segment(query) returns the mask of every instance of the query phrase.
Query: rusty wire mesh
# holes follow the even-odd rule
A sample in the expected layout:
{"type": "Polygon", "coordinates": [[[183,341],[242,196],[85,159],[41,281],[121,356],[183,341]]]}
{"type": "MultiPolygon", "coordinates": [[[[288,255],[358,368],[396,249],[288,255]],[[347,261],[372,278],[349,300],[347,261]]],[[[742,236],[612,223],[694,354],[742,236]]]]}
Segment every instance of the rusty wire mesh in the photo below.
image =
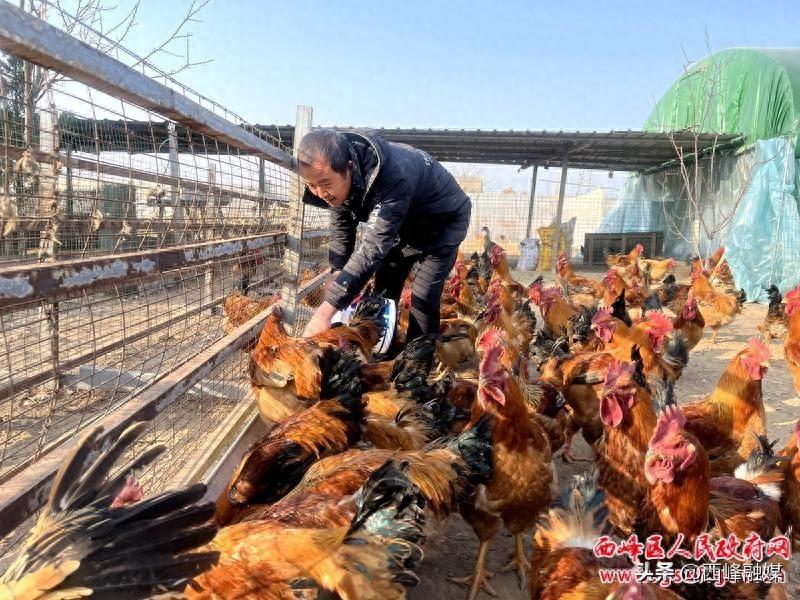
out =
{"type": "MultiPolygon", "coordinates": [[[[284,238],[273,235],[286,231],[289,200],[297,186],[293,172],[161,115],[51,72],[41,72],[42,88],[31,90],[32,65],[4,53],[0,93],[0,272],[22,265],[68,265],[65,261],[137,254],[218,242],[206,260],[115,281],[98,282],[66,297],[46,296],[2,307],[0,318],[0,486],[20,476],[36,461],[135,398],[138,394],[224,337],[233,324],[225,315],[225,300],[238,293],[257,301],[273,298],[282,289],[284,238]],[[248,247],[242,240],[263,240],[248,247]]],[[[251,403],[244,350],[236,351],[157,415],[140,444],[165,443],[168,451],[140,476],[149,494],[200,475],[196,464],[232,414],[251,403]]],[[[256,133],[240,117],[185,87],[117,45],[111,53],[233,123],[256,133]]],[[[303,245],[303,268],[319,269],[324,238],[303,245]]],[[[30,526],[30,518],[0,544],[0,560],[30,526]]]]}

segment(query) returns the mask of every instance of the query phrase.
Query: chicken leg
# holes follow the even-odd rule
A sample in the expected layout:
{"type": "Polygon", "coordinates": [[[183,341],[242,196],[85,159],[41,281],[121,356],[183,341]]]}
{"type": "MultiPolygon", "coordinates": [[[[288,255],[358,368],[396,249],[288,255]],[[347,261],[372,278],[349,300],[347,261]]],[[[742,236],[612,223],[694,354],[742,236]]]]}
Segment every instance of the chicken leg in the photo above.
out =
{"type": "Polygon", "coordinates": [[[470,586],[470,591],[468,596],[468,600],[475,600],[481,590],[486,591],[490,596],[497,597],[500,595],[488,584],[488,579],[493,578],[493,573],[489,572],[485,566],[486,557],[491,541],[490,539],[485,541],[481,541],[473,575],[462,577],[453,577],[447,578],[453,583],[461,585],[470,586]]]}
{"type": "Polygon", "coordinates": [[[527,578],[527,572],[528,562],[525,555],[524,548],[524,542],[523,533],[514,534],[515,548],[514,555],[509,563],[501,569],[501,572],[510,572],[516,569],[521,590],[525,589],[527,578]]]}
{"type": "Polygon", "coordinates": [[[578,462],[592,462],[592,459],[586,458],[577,458],[572,451],[571,447],[574,435],[575,432],[567,431],[565,435],[565,442],[563,447],[561,450],[561,457],[563,462],[568,464],[578,462]]]}

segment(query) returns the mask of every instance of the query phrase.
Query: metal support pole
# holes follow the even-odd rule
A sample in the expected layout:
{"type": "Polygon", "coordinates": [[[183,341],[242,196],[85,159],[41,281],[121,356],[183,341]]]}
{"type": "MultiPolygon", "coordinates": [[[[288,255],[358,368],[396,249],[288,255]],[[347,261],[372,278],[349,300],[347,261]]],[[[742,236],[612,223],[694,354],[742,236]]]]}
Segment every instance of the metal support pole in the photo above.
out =
{"type": "Polygon", "coordinates": [[[531,238],[531,232],[533,213],[538,171],[538,163],[534,163],[532,172],[528,210],[526,227],[525,232],[525,239],[531,238]]]}
{"type": "Polygon", "coordinates": [[[258,215],[260,222],[260,227],[264,227],[263,220],[265,211],[266,197],[266,188],[267,184],[266,179],[265,161],[263,158],[259,158],[258,192],[259,190],[258,201],[258,215]]]}
{"type": "Polygon", "coordinates": [[[565,192],[567,180],[568,168],[568,157],[565,153],[562,160],[562,168],[557,209],[554,223],[552,261],[553,259],[553,269],[555,272],[558,259],[561,228],[561,221],[565,196],[565,192]]]}
{"type": "Polygon", "coordinates": [[[170,173],[172,180],[170,187],[170,201],[174,212],[173,221],[183,221],[183,211],[181,193],[180,177],[181,177],[178,153],[178,145],[176,127],[174,122],[168,122],[168,145],[169,153],[170,173]]]}
{"type": "MultiPolygon", "coordinates": [[[[218,308],[213,302],[213,275],[212,266],[205,268],[204,275],[203,296],[210,307],[209,314],[213,315],[218,314],[218,308]]],[[[217,222],[216,207],[216,193],[210,192],[207,196],[205,205],[203,209],[207,220],[210,212],[212,215],[212,226],[211,230],[205,229],[204,237],[208,239],[213,239],[215,227],[217,222]]],[[[209,186],[215,185],[216,181],[216,164],[212,162],[208,164],[207,178],[209,186]]],[[[205,224],[206,220],[201,220],[205,224]]]]}
{"type": "MultiPolygon", "coordinates": [[[[301,249],[305,207],[302,201],[304,189],[303,182],[298,175],[294,180],[290,201],[287,231],[287,244],[284,256],[284,280],[282,288],[282,305],[284,322],[288,326],[293,328],[296,319],[297,297],[298,293],[301,267],[301,249]]],[[[293,144],[293,152],[296,158],[299,145],[303,137],[312,129],[313,107],[298,105],[293,144]]]]}

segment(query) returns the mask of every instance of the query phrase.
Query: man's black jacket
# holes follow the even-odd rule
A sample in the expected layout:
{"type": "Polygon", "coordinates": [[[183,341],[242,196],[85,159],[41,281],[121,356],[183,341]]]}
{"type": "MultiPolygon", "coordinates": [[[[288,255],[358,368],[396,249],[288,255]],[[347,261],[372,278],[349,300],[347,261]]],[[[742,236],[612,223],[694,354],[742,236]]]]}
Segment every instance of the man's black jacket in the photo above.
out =
{"type": "Polygon", "coordinates": [[[471,204],[469,199],[449,172],[426,153],[407,145],[389,142],[373,132],[344,133],[348,140],[351,159],[354,163],[352,192],[341,208],[331,207],[306,189],[303,200],[308,204],[329,209],[331,213],[329,260],[331,268],[342,271],[326,293],[326,301],[341,309],[349,305],[376,270],[391,248],[399,243],[406,253],[424,252],[447,246],[461,244],[468,228],[471,204]],[[358,250],[354,252],[358,222],[370,222],[358,250]]]}

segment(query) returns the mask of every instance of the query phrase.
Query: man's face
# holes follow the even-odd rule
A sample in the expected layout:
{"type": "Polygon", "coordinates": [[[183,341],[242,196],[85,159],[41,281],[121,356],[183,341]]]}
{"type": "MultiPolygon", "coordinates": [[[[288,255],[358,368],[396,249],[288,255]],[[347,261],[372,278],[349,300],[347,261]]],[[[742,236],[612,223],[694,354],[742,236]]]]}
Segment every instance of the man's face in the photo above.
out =
{"type": "Polygon", "coordinates": [[[329,163],[323,159],[317,159],[309,166],[300,165],[300,174],[311,192],[333,207],[340,207],[350,195],[352,183],[352,162],[349,162],[344,174],[338,173],[332,169],[329,163]]]}

